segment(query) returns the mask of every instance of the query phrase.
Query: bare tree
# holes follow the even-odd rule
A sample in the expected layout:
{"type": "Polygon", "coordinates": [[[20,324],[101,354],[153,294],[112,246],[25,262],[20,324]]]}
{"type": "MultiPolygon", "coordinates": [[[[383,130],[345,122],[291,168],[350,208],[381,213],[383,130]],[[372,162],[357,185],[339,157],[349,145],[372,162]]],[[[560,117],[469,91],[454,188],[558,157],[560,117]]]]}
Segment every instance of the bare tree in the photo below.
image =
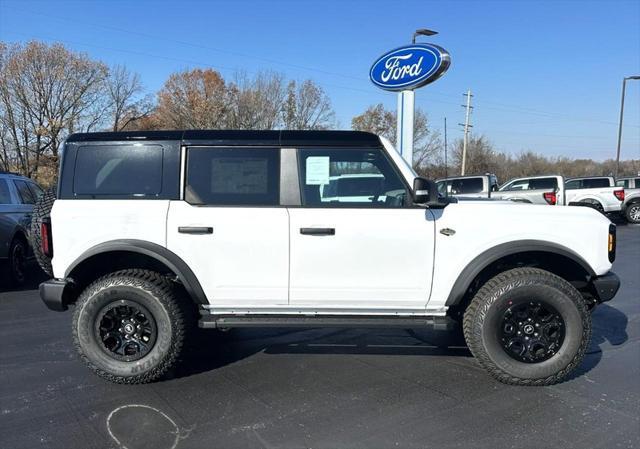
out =
{"type": "Polygon", "coordinates": [[[142,96],[144,89],[139,74],[130,72],[125,66],[117,65],[110,69],[106,84],[107,90],[109,97],[109,108],[112,119],[112,131],[119,131],[127,128],[133,122],[141,119],[149,115],[153,108],[152,99],[147,96],[142,96]]]}
{"type": "Polygon", "coordinates": [[[284,129],[308,130],[317,129],[328,129],[335,125],[335,114],[332,108],[330,100],[322,88],[310,80],[306,80],[301,85],[297,86],[295,81],[291,81],[288,85],[286,98],[282,114],[284,129]]]}
{"type": "Polygon", "coordinates": [[[104,64],[89,59],[86,55],[72,52],[59,44],[49,45],[37,42],[30,42],[25,45],[0,45],[0,122],[3,151],[6,151],[9,165],[26,175],[37,177],[41,158],[51,156],[54,164],[57,160],[59,144],[70,131],[91,129],[100,125],[103,119],[101,102],[105,99],[101,88],[107,75],[107,69],[104,64]]]}
{"type": "MultiPolygon", "coordinates": [[[[438,162],[440,154],[442,151],[442,143],[438,132],[431,130],[427,116],[421,109],[416,109],[414,116],[414,148],[413,167],[420,173],[424,173],[430,165],[438,162]]],[[[390,111],[384,108],[383,104],[377,104],[369,107],[364,113],[352,119],[352,128],[356,130],[368,131],[385,137],[393,143],[396,141],[396,133],[397,115],[395,111],[390,111]]]]}
{"type": "Polygon", "coordinates": [[[280,122],[285,96],[284,79],[283,75],[272,72],[262,72],[250,79],[246,74],[237,74],[234,82],[230,87],[230,113],[226,124],[228,128],[243,129],[276,129],[280,122]]]}

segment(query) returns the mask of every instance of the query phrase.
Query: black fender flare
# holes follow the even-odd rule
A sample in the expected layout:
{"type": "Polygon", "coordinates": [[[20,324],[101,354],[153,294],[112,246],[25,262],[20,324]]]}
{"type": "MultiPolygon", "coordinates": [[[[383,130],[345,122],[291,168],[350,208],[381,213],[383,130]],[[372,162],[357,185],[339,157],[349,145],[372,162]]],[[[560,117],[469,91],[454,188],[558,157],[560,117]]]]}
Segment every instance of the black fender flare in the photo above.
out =
{"type": "Polygon", "coordinates": [[[523,240],[504,243],[491,248],[476,256],[461,272],[455,282],[451,290],[445,305],[450,306],[456,305],[460,303],[472,282],[484,269],[496,261],[504,257],[526,252],[539,252],[550,253],[560,255],[568,258],[580,265],[590,276],[596,276],[596,274],[590,265],[579,255],[570,249],[558,244],[550,242],[534,240],[523,240]]]}
{"type": "Polygon", "coordinates": [[[89,249],[80,255],[67,269],[65,273],[65,277],[70,277],[71,273],[85,261],[100,254],[111,252],[132,252],[145,255],[152,258],[164,265],[177,275],[178,278],[184,286],[186,291],[197,304],[209,304],[201,285],[194,273],[184,261],[178,256],[163,246],[147,241],[131,239],[121,239],[101,243],[89,249]]]}

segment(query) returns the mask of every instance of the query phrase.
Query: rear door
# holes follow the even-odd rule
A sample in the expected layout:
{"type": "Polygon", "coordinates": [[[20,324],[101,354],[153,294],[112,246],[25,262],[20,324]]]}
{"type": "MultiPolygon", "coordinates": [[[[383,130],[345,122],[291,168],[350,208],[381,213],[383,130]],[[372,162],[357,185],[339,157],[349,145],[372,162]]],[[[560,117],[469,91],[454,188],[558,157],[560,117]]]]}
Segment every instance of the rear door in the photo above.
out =
{"type": "Polygon", "coordinates": [[[299,174],[303,206],[289,209],[291,253],[290,272],[290,305],[330,313],[348,313],[371,312],[423,312],[428,301],[432,277],[435,221],[430,211],[424,208],[408,206],[408,187],[384,152],[378,149],[303,149],[298,152],[299,174]],[[362,184],[356,193],[345,192],[324,196],[325,187],[337,179],[353,179],[366,174],[371,178],[382,178],[384,182],[362,184]]]}
{"type": "Polygon", "coordinates": [[[288,304],[289,220],[286,207],[280,207],[280,150],[276,148],[191,147],[184,149],[184,200],[170,202],[167,226],[167,247],[187,263],[199,280],[210,303],[215,306],[252,307],[288,304]]]}

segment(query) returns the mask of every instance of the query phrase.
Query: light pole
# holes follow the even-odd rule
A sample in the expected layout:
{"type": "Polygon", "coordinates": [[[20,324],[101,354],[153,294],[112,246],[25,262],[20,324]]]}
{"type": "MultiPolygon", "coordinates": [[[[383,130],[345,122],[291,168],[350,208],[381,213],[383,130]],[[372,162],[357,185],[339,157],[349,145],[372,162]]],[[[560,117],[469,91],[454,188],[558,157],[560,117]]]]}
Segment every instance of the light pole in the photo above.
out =
{"type": "Polygon", "coordinates": [[[624,106],[625,95],[626,85],[627,80],[640,80],[640,76],[631,76],[623,78],[622,91],[621,104],[620,113],[618,134],[617,145],[616,166],[615,173],[615,178],[617,179],[619,171],[620,152],[622,131],[623,120],[624,106]]]}
{"type": "Polygon", "coordinates": [[[424,29],[419,29],[417,30],[413,33],[412,42],[414,45],[416,42],[416,37],[420,35],[427,36],[431,36],[439,33],[437,32],[429,29],[423,28],[424,29]]]}
{"type": "MultiPolygon", "coordinates": [[[[408,163],[411,167],[413,164],[413,151],[414,129],[415,99],[415,94],[413,89],[398,91],[397,104],[397,149],[408,163]]],[[[416,36],[431,36],[439,33],[429,29],[418,29],[413,33],[412,40],[412,44],[416,44],[416,36]]]]}

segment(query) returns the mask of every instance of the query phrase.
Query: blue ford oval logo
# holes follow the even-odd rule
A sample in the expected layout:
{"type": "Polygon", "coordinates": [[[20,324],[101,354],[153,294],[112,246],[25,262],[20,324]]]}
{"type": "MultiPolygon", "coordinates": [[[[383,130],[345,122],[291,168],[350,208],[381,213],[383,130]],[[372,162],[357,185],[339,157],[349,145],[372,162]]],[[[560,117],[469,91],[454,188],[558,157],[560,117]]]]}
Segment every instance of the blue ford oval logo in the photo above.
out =
{"type": "Polygon", "coordinates": [[[381,56],[372,66],[370,70],[370,79],[377,86],[386,90],[397,91],[414,89],[434,81],[442,75],[448,68],[450,64],[450,56],[446,50],[438,46],[430,44],[412,44],[395,49],[381,56]]]}

